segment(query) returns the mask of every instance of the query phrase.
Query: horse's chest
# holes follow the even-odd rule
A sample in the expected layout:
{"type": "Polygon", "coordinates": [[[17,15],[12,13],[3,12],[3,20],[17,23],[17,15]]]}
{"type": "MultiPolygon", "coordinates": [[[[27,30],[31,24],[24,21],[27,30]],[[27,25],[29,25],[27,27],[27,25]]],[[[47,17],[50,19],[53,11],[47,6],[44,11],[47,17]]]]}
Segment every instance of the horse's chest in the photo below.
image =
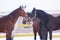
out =
{"type": "Polygon", "coordinates": [[[14,28],[14,24],[10,21],[0,21],[0,30],[5,30],[10,29],[10,30],[14,28]]]}

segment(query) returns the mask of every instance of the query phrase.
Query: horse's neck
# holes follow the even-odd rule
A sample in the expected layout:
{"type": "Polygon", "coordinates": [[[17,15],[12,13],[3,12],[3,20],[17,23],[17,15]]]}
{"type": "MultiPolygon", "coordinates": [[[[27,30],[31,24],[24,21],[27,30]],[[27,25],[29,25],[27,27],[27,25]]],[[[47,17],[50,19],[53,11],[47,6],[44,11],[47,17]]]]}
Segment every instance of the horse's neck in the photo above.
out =
{"type": "Polygon", "coordinates": [[[12,12],[10,16],[11,18],[13,23],[17,23],[16,22],[19,16],[17,12],[12,14],[12,12]]]}

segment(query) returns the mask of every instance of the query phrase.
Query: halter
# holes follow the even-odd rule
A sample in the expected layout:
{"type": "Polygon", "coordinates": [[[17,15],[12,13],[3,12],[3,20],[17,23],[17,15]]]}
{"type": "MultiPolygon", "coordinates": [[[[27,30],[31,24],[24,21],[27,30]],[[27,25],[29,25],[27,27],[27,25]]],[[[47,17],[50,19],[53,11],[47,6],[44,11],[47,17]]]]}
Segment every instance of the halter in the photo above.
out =
{"type": "Polygon", "coordinates": [[[32,19],[36,18],[36,10],[34,11],[35,13],[35,15],[32,19]]]}

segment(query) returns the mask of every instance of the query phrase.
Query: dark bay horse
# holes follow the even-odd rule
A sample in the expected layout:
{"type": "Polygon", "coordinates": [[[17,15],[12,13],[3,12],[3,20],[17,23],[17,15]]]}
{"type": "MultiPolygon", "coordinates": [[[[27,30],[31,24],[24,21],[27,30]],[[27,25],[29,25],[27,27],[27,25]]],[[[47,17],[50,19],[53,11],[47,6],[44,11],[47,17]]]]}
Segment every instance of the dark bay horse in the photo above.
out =
{"type": "Polygon", "coordinates": [[[39,33],[40,31],[40,36],[41,40],[47,40],[48,33],[49,31],[50,39],[51,40],[52,40],[52,31],[59,30],[60,29],[59,25],[60,27],[60,16],[56,17],[54,17],[51,15],[42,10],[38,10],[34,8],[32,12],[32,14],[33,16],[36,12],[36,17],[37,17],[41,20],[39,21],[43,23],[40,23],[40,29],[39,33]],[[43,25],[43,26],[42,27],[42,25],[43,25]]]}
{"type": "Polygon", "coordinates": [[[5,17],[0,18],[0,32],[2,33],[6,33],[6,40],[13,40],[12,37],[12,31],[14,30],[14,26],[19,16],[26,17],[28,16],[26,12],[25,14],[25,12],[22,8],[24,7],[20,7],[18,8],[12,12],[8,15],[4,16],[5,17]]]}
{"type": "Polygon", "coordinates": [[[36,12],[36,17],[38,17],[41,21],[43,23],[40,23],[40,28],[39,33],[40,31],[40,36],[41,40],[47,40],[47,37],[48,33],[47,35],[48,31],[50,32],[50,40],[52,40],[52,33],[49,31],[49,29],[48,24],[50,20],[53,16],[49,14],[42,10],[36,9],[35,8],[33,9],[31,14],[34,15],[36,12]],[[42,27],[42,25],[43,25],[43,26],[42,27]]]}

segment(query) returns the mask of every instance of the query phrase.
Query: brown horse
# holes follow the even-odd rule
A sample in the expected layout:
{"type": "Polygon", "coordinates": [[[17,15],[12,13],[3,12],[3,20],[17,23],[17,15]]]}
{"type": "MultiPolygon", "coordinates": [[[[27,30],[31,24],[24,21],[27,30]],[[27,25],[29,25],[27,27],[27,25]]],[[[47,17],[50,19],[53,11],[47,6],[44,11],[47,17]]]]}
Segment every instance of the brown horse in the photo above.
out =
{"type": "MultiPolygon", "coordinates": [[[[41,28],[39,27],[43,26],[43,31],[45,34],[46,32],[44,31],[47,31],[46,28],[45,28],[43,23],[42,20],[41,20],[37,17],[33,19],[33,28],[34,36],[34,40],[36,40],[36,35],[38,32],[40,39],[41,37],[40,38],[41,33],[40,35],[40,30],[41,28]]],[[[45,35],[43,33],[41,34],[45,35]]],[[[41,30],[41,32],[42,32],[42,31],[41,30]]]]}
{"type": "Polygon", "coordinates": [[[12,37],[12,31],[14,30],[14,26],[19,16],[26,17],[28,16],[26,12],[25,14],[25,11],[21,8],[23,7],[20,7],[18,8],[12,12],[8,15],[1,18],[0,19],[0,32],[2,33],[6,33],[6,40],[13,40],[12,37]]]}
{"type": "Polygon", "coordinates": [[[40,32],[40,19],[38,18],[34,18],[33,21],[33,28],[34,36],[34,40],[36,40],[36,34],[38,33],[40,36],[39,30],[40,32]]]}

